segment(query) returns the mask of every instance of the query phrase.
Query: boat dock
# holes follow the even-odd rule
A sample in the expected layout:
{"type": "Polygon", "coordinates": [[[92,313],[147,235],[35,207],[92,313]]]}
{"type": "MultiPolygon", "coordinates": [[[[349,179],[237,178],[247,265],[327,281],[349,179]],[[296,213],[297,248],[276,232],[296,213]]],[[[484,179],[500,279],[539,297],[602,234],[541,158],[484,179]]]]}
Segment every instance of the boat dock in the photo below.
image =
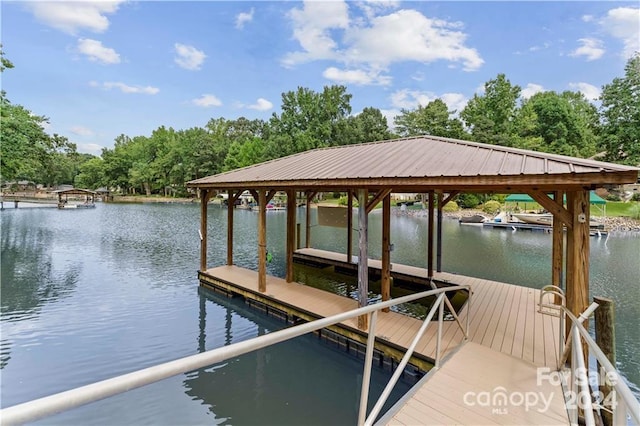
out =
{"type": "MultiPolygon", "coordinates": [[[[470,285],[472,290],[471,303],[464,305],[458,315],[463,323],[469,315],[470,326],[469,341],[463,344],[463,333],[454,321],[445,321],[442,333],[442,353],[445,358],[440,367],[427,373],[401,401],[381,419],[381,424],[479,423],[546,424],[569,424],[561,386],[548,383],[536,386],[538,367],[556,368],[559,339],[559,324],[557,318],[540,314],[537,310],[540,290],[482,279],[447,273],[436,273],[435,280],[454,285],[470,285]],[[494,392],[497,388],[508,392],[534,389],[545,395],[550,405],[544,413],[537,412],[538,407],[509,407],[508,412],[496,410],[481,404],[469,405],[464,396],[470,392],[494,392]]],[[[200,282],[204,287],[233,296],[245,297],[246,302],[290,321],[309,321],[338,314],[359,307],[356,300],[272,276],[267,276],[267,293],[261,293],[258,288],[258,273],[238,266],[218,266],[199,273],[200,282]]],[[[381,312],[378,317],[375,346],[377,363],[398,363],[423,321],[395,312],[381,312]]],[[[349,350],[363,356],[367,333],[358,329],[357,320],[351,319],[327,330],[349,350]]],[[[422,374],[432,368],[436,349],[437,327],[433,324],[422,338],[410,363],[422,374]]],[[[426,270],[405,265],[394,265],[394,269],[407,273],[411,270],[416,271],[419,277],[426,276],[426,270]]],[[[340,258],[338,253],[324,252],[326,257],[340,258]]]]}
{"type": "MultiPolygon", "coordinates": [[[[539,232],[551,234],[553,230],[552,226],[526,223],[512,222],[500,222],[488,221],[481,224],[484,227],[494,229],[505,229],[515,231],[524,230],[534,232],[539,232]]],[[[606,230],[593,227],[589,232],[590,236],[605,236],[609,233],[606,230]]]]}

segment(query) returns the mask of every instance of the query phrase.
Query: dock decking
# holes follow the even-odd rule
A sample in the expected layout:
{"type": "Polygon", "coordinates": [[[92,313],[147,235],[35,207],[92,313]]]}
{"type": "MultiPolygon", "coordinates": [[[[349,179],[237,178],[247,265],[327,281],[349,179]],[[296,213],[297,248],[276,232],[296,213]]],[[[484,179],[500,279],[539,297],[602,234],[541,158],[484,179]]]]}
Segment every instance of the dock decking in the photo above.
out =
{"type": "MultiPolygon", "coordinates": [[[[387,420],[392,424],[467,423],[568,424],[561,386],[551,389],[535,387],[536,368],[547,367],[554,371],[557,362],[559,325],[557,319],[537,312],[539,290],[487,280],[446,273],[436,273],[435,279],[445,283],[470,285],[472,290],[471,302],[463,307],[459,315],[463,322],[470,316],[470,341],[459,347],[464,336],[454,320],[445,322],[442,335],[442,356],[450,355],[437,371],[431,372],[414,387],[415,393],[403,407],[395,407],[397,416],[387,420]],[[476,414],[468,407],[457,407],[466,392],[481,390],[489,392],[500,387],[510,390],[524,391],[528,389],[553,394],[551,412],[539,417],[523,407],[505,412],[487,410],[486,406],[475,406],[482,414],[476,414]],[[449,412],[454,409],[457,415],[450,417],[440,417],[443,409],[449,412]],[[424,393],[426,400],[441,401],[427,404],[418,397],[424,393]]],[[[297,283],[288,283],[283,279],[267,276],[267,293],[258,292],[258,272],[235,266],[213,267],[200,274],[201,282],[265,303],[290,309],[308,320],[326,317],[358,307],[355,300],[297,283]]],[[[395,312],[379,312],[376,335],[377,341],[402,350],[383,353],[396,358],[403,355],[423,321],[395,312]]],[[[434,321],[416,347],[416,357],[426,361],[435,359],[437,325],[434,321]]],[[[301,249],[296,252],[309,256],[316,256],[337,262],[346,261],[346,255],[312,249],[301,249]]],[[[394,264],[391,270],[397,273],[426,277],[426,270],[405,265],[394,264]]],[[[345,336],[362,335],[354,318],[341,324],[345,336]]],[[[375,260],[370,260],[370,267],[377,267],[375,260]]]]}

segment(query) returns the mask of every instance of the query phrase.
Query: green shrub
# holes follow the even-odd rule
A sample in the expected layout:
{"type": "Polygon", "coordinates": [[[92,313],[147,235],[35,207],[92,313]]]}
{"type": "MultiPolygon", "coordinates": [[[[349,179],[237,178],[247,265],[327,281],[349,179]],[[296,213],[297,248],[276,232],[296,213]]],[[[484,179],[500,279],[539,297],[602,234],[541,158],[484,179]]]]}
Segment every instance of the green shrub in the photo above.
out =
{"type": "MultiPolygon", "coordinates": [[[[339,198],[338,205],[343,206],[347,206],[348,204],[348,197],[346,196],[342,196],[339,198]]],[[[354,208],[358,207],[359,205],[357,200],[354,196],[352,202],[354,208]]]]}
{"type": "Polygon", "coordinates": [[[480,201],[477,195],[470,193],[463,193],[458,196],[457,202],[461,208],[473,208],[477,207],[480,203],[480,201]]]}
{"type": "Polygon", "coordinates": [[[637,220],[640,220],[640,203],[638,203],[631,207],[631,208],[629,211],[630,217],[637,220]]]}
{"type": "Polygon", "coordinates": [[[459,208],[458,204],[454,201],[451,201],[444,205],[442,210],[445,212],[455,212],[459,210],[459,208]]]}
{"type": "Polygon", "coordinates": [[[632,199],[631,197],[631,201],[640,202],[640,192],[633,194],[632,199]]]}
{"type": "Polygon", "coordinates": [[[494,215],[499,212],[501,208],[501,204],[497,201],[493,200],[490,200],[485,203],[482,207],[483,212],[493,215],[494,215]]]}
{"type": "Polygon", "coordinates": [[[612,193],[609,193],[606,198],[607,201],[621,201],[620,197],[616,194],[612,193]]]}
{"type": "Polygon", "coordinates": [[[341,193],[339,192],[333,192],[332,197],[334,198],[332,199],[337,199],[341,198],[341,193]]]}

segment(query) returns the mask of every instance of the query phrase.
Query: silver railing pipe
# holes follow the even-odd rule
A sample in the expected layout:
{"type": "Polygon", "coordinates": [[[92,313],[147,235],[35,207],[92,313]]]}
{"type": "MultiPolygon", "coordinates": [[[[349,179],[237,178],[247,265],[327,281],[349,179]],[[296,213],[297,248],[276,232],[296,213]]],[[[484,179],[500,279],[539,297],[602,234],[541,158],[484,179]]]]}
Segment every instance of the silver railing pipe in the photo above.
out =
{"type": "Polygon", "coordinates": [[[150,384],[180,374],[195,370],[312,332],[350,319],[396,305],[411,302],[425,297],[443,294],[447,291],[468,290],[470,295],[470,286],[466,285],[426,291],[378,303],[307,323],[277,331],[263,336],[175,360],[84,386],[20,404],[0,410],[0,424],[7,426],[29,422],[150,384]]]}
{"type": "Polygon", "coordinates": [[[380,412],[386,401],[390,395],[393,389],[415,349],[415,348],[425,332],[438,307],[442,304],[442,300],[447,296],[443,291],[438,297],[420,328],[418,332],[415,336],[411,344],[382,393],[369,415],[369,416],[364,423],[365,426],[371,426],[380,412]]]}
{"type": "MultiPolygon", "coordinates": [[[[617,370],[598,346],[582,323],[597,307],[597,303],[594,302],[586,311],[577,318],[567,309],[563,308],[564,313],[572,324],[571,333],[571,339],[567,340],[566,347],[571,346],[572,362],[570,371],[571,391],[576,389],[575,384],[586,385],[577,394],[574,402],[578,404],[582,403],[585,414],[585,425],[590,426],[596,424],[593,414],[593,406],[589,389],[588,376],[582,349],[582,342],[586,343],[590,355],[596,358],[606,377],[615,377],[615,381],[612,383],[614,395],[612,407],[614,424],[619,425],[627,424],[629,417],[633,425],[640,426],[640,403],[636,398],[623,378],[619,374],[617,370]]],[[[574,421],[577,425],[577,417],[574,421]]]]}

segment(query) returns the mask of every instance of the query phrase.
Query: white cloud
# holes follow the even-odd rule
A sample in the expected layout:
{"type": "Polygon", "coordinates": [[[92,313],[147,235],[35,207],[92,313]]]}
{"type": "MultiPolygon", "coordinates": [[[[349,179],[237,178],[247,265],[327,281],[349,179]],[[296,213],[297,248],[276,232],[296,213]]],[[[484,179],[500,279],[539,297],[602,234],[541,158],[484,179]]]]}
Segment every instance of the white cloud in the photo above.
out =
{"type": "Polygon", "coordinates": [[[47,25],[54,28],[70,34],[75,34],[81,30],[86,30],[94,32],[103,32],[109,28],[109,21],[106,15],[115,13],[124,0],[117,0],[115,1],[31,1],[25,2],[26,7],[29,8],[37,19],[47,25]]]}
{"type": "MultiPolygon", "coordinates": [[[[484,62],[476,50],[465,45],[467,35],[461,31],[462,23],[429,18],[415,10],[400,10],[386,15],[376,16],[369,14],[365,20],[349,21],[348,6],[344,1],[334,2],[304,2],[304,9],[292,9],[289,15],[294,25],[294,37],[304,50],[287,54],[283,60],[283,65],[288,66],[315,60],[333,60],[346,64],[348,69],[363,64],[371,70],[385,70],[391,63],[410,61],[426,63],[442,60],[455,64],[461,64],[466,71],[477,70],[484,62]],[[343,36],[339,39],[336,30],[343,30],[343,36]]],[[[396,2],[390,2],[389,7],[396,6],[396,2]]],[[[371,7],[366,2],[363,7],[371,7]]]]}
{"type": "Polygon", "coordinates": [[[587,99],[591,101],[595,100],[599,98],[601,92],[599,88],[593,85],[583,82],[579,82],[577,83],[569,83],[569,87],[574,90],[581,92],[587,99]]]}
{"type": "Polygon", "coordinates": [[[458,115],[468,102],[468,98],[462,94],[458,93],[446,93],[438,97],[445,102],[451,111],[455,111],[454,115],[458,115]]]}
{"type": "Polygon", "coordinates": [[[430,92],[412,91],[408,89],[403,89],[393,93],[391,96],[391,100],[392,106],[396,109],[415,109],[419,106],[425,106],[429,103],[437,99],[441,99],[448,107],[451,111],[455,110],[458,114],[466,105],[468,100],[463,94],[457,93],[445,93],[440,95],[430,92]]]}
{"type": "Polygon", "coordinates": [[[366,0],[355,3],[363,11],[366,16],[370,19],[379,14],[385,12],[390,9],[397,9],[400,5],[400,0],[366,0]]]}
{"type": "Polygon", "coordinates": [[[293,24],[293,36],[301,45],[304,51],[292,52],[286,55],[282,62],[287,67],[310,61],[324,59],[336,59],[338,55],[335,51],[337,44],[331,37],[330,30],[341,29],[347,29],[349,25],[348,6],[344,1],[331,1],[327,2],[305,1],[302,9],[294,8],[287,14],[293,24]]]}
{"type": "Polygon", "coordinates": [[[243,29],[245,24],[252,21],[253,20],[254,12],[254,8],[250,8],[252,9],[248,12],[243,12],[239,13],[236,17],[236,21],[235,26],[238,29],[243,29]]]}
{"type": "Polygon", "coordinates": [[[159,93],[159,89],[155,87],[149,86],[131,86],[121,82],[104,82],[101,84],[92,80],[89,85],[93,87],[101,87],[106,90],[117,89],[124,93],[129,94],[141,94],[154,95],[159,93]]]}
{"type": "Polygon", "coordinates": [[[352,69],[354,70],[342,70],[335,67],[328,67],[323,73],[323,77],[332,81],[343,84],[366,85],[390,85],[393,77],[386,75],[381,75],[379,71],[374,70],[370,71],[360,70],[352,69]]]}
{"type": "Polygon", "coordinates": [[[222,106],[222,102],[215,96],[211,94],[204,94],[199,98],[193,99],[191,102],[195,105],[201,107],[209,107],[222,106]]]}
{"type": "Polygon", "coordinates": [[[533,83],[528,83],[526,87],[525,88],[521,90],[521,97],[524,99],[528,99],[537,93],[539,93],[545,91],[544,87],[541,85],[533,83]]]}
{"type": "Polygon", "coordinates": [[[541,45],[539,45],[531,46],[528,50],[532,52],[548,49],[551,45],[549,42],[545,42],[541,45]]]}
{"type": "Polygon", "coordinates": [[[462,63],[465,70],[474,70],[479,68],[484,62],[476,50],[465,46],[466,34],[459,31],[460,23],[431,19],[414,10],[401,10],[386,16],[373,18],[369,27],[353,29],[346,37],[350,45],[346,51],[345,56],[351,61],[358,61],[374,64],[383,67],[395,62],[412,61],[427,63],[439,60],[444,60],[453,63],[462,63]]]}
{"type": "Polygon", "coordinates": [[[258,98],[256,102],[252,105],[248,105],[247,108],[256,110],[261,111],[267,111],[272,109],[273,108],[273,104],[269,101],[263,98],[258,98]]]}
{"type": "Polygon", "coordinates": [[[70,128],[70,132],[76,135],[83,136],[91,136],[94,134],[92,130],[82,126],[74,126],[70,128]]]}
{"type": "Polygon", "coordinates": [[[578,40],[582,45],[572,52],[571,51],[570,56],[578,57],[581,56],[585,56],[588,61],[596,60],[603,56],[605,51],[602,47],[602,41],[597,39],[591,38],[583,38],[578,40]]]}
{"type": "Polygon", "coordinates": [[[383,116],[387,119],[387,123],[390,130],[393,131],[395,130],[395,125],[394,121],[397,116],[401,115],[401,111],[398,109],[382,109],[380,110],[383,116]]]}
{"type": "Polygon", "coordinates": [[[104,64],[115,64],[120,63],[120,56],[114,49],[103,46],[100,41],[89,39],[81,39],[78,40],[77,46],[79,53],[87,56],[90,61],[100,62],[104,64]]]}
{"type": "Polygon", "coordinates": [[[77,143],[77,151],[80,153],[86,153],[98,156],[100,156],[104,147],[100,145],[93,143],[77,143]]]}
{"type": "Polygon", "coordinates": [[[621,7],[609,10],[606,16],[600,22],[603,28],[612,36],[621,40],[624,46],[623,52],[623,56],[627,58],[631,57],[636,51],[640,51],[640,8],[624,7],[621,7]]]}
{"type": "Polygon", "coordinates": [[[182,44],[178,43],[175,43],[174,47],[177,55],[174,59],[176,64],[185,69],[190,70],[200,70],[206,56],[203,51],[201,51],[192,46],[182,44]]]}

